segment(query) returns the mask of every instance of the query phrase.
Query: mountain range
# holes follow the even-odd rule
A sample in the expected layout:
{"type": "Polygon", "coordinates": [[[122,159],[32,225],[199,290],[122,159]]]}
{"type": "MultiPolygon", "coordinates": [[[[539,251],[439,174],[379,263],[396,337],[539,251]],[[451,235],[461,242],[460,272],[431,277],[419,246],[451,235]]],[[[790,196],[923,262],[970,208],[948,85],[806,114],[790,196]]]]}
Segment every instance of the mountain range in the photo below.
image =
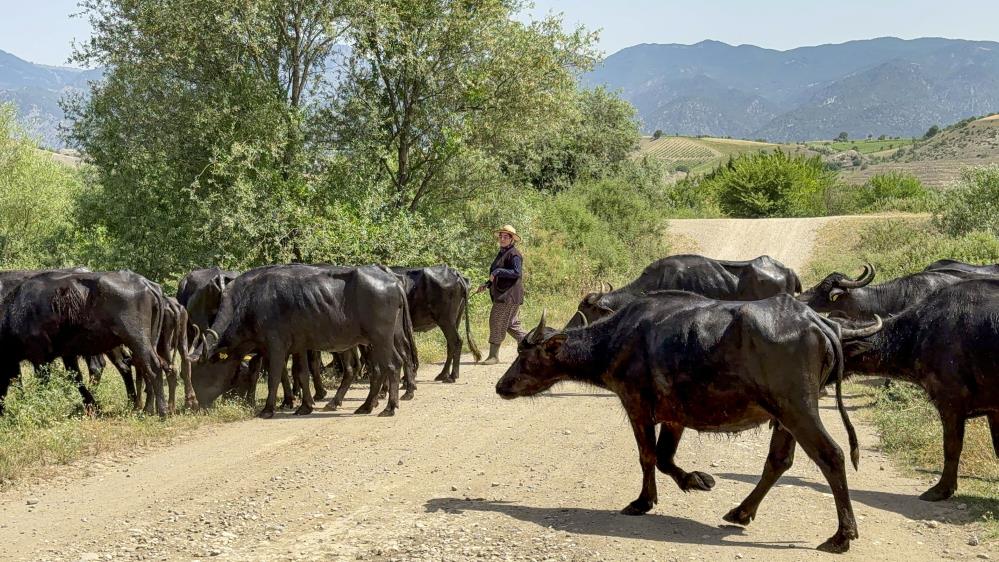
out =
{"type": "Polygon", "coordinates": [[[28,62],[0,49],[0,101],[13,102],[18,109],[19,115],[33,133],[38,136],[43,146],[58,148],[64,146],[58,135],[58,125],[64,117],[58,101],[67,93],[86,90],[88,81],[99,79],[103,72],[99,70],[86,70],[42,65],[28,62]]]}
{"type": "Polygon", "coordinates": [[[717,41],[705,41],[692,45],[670,44],[643,44],[629,47],[607,57],[597,68],[581,77],[585,86],[604,85],[634,104],[646,133],[661,130],[666,134],[727,136],[785,142],[832,138],[845,131],[852,138],[883,135],[908,137],[921,136],[934,124],[944,125],[970,117],[999,111],[999,43],[938,38],[902,39],[888,37],[780,51],[748,45],[733,46],[717,41]]]}

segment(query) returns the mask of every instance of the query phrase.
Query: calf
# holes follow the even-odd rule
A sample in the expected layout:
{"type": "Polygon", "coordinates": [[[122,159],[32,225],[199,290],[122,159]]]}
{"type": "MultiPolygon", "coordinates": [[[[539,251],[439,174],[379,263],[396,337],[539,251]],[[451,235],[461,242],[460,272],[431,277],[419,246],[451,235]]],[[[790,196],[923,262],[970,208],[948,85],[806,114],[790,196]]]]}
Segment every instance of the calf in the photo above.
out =
{"type": "Polygon", "coordinates": [[[845,552],[858,533],[850,502],[843,453],[823,427],[818,410],[818,394],[825,381],[835,372],[837,405],[849,436],[853,464],[857,467],[859,456],[856,436],[841,400],[842,351],[840,339],[868,335],[879,327],[839,332],[838,327],[786,294],[755,302],[723,302],[685,292],[667,291],[633,301],[612,316],[581,329],[558,331],[546,328],[544,314],[540,323],[519,345],[517,358],[496,385],[497,394],[506,399],[535,395],[561,381],[579,381],[609,390],[619,397],[629,417],[638,446],[643,475],[642,493],[622,511],[629,516],[647,513],[657,501],[655,468],[670,475],[682,490],[710,490],[715,483],[710,474],[685,471],[674,464],[673,457],[685,427],[701,431],[735,433],[769,422],[774,427],[769,453],[761,480],[749,496],[723,518],[730,522],[746,526],[755,518],[760,502],[782,473],[791,466],[796,442],[820,468],[832,489],[839,521],[838,531],[818,548],[832,552],[845,552]],[[655,424],[663,424],[657,444],[655,424]]]}

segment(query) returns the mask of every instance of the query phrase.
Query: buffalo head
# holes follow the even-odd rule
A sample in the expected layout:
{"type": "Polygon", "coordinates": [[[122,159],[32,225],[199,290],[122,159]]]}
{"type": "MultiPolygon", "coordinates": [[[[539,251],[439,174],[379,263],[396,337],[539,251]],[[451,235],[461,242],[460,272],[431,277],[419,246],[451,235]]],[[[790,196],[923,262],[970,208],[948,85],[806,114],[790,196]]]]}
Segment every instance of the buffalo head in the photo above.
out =
{"type": "Polygon", "coordinates": [[[496,385],[496,392],[506,400],[526,396],[531,396],[548,389],[558,382],[568,379],[568,373],[562,371],[556,356],[567,338],[565,332],[546,327],[546,313],[543,313],[539,325],[528,333],[518,346],[518,356],[496,385]]]}
{"type": "Polygon", "coordinates": [[[850,307],[851,290],[863,288],[872,282],[875,276],[875,268],[869,263],[864,265],[862,273],[855,279],[850,279],[843,274],[836,272],[829,275],[815,286],[797,296],[796,298],[818,312],[827,312],[840,311],[849,313],[850,307]]]}
{"type": "Polygon", "coordinates": [[[578,312],[571,318],[569,323],[566,325],[566,329],[578,328],[595,321],[613,314],[615,310],[607,305],[605,297],[610,291],[604,292],[593,292],[588,294],[583,298],[578,306],[578,312]]]}

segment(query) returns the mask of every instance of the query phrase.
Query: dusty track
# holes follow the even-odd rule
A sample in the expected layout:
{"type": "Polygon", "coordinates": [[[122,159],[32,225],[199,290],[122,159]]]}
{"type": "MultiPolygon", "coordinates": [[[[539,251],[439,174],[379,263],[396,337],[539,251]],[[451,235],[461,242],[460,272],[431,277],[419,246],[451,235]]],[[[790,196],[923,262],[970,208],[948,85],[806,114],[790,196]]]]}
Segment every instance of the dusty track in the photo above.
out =
{"type": "MultiPolygon", "coordinates": [[[[492,387],[507,365],[491,367],[467,365],[455,386],[428,382],[440,367],[425,366],[415,401],[405,403],[394,419],[321,412],[304,418],[281,414],[273,420],[252,420],[200,431],[179,443],[153,451],[127,463],[95,465],[67,479],[17,488],[0,496],[0,560],[192,560],[212,557],[223,560],[325,560],[329,559],[416,560],[514,559],[519,560],[753,560],[834,559],[813,549],[836,529],[833,501],[817,468],[799,450],[796,464],[764,501],[756,521],[746,529],[724,525],[721,516],[751,490],[763,466],[769,434],[765,429],[732,437],[686,433],[677,458],[679,466],[713,473],[718,483],[712,492],[683,494],[668,477],[659,477],[660,504],[646,517],[629,517],[617,513],[640,492],[640,471],[631,429],[615,396],[571,383],[533,400],[502,401],[492,387]]],[[[915,498],[928,484],[900,475],[873,447],[878,440],[868,426],[857,427],[863,449],[860,471],[848,475],[861,536],[843,559],[884,560],[964,559],[996,554],[994,547],[966,545],[976,528],[957,501],[931,505],[915,498]]],[[[830,399],[822,403],[824,423],[840,444],[847,440],[830,399]]],[[[358,386],[351,394],[350,410],[364,394],[358,386]]],[[[774,256],[800,266],[789,256],[770,250],[774,256]]]]}

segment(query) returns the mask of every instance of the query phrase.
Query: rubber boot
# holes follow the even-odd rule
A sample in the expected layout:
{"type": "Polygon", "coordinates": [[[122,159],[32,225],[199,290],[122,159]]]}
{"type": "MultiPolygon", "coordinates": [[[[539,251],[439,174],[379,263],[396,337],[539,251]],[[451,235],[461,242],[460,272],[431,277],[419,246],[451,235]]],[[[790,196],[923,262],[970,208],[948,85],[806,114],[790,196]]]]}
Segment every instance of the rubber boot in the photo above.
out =
{"type": "Polygon", "coordinates": [[[487,358],[480,363],[483,365],[494,365],[499,363],[498,353],[500,348],[500,344],[490,344],[490,349],[489,354],[487,358]]]}

